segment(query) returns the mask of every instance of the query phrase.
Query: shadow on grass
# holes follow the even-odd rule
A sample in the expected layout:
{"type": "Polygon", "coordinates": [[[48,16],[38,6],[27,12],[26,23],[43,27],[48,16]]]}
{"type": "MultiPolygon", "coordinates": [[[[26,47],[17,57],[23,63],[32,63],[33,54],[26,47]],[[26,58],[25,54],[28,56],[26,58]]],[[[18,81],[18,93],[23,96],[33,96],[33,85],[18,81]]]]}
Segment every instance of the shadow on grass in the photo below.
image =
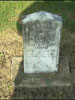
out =
{"type": "Polygon", "coordinates": [[[73,2],[65,2],[57,1],[59,2],[54,2],[48,1],[50,2],[44,1],[46,2],[42,1],[39,1],[41,2],[36,2],[34,3],[26,9],[21,12],[23,13],[21,13],[17,22],[17,28],[19,35],[22,35],[22,20],[25,16],[34,12],[43,11],[51,12],[52,13],[56,14],[60,16],[62,16],[63,20],[63,22],[64,28],[65,28],[69,31],[75,32],[73,31],[75,31],[74,24],[74,20],[75,22],[74,17],[74,12],[72,8],[74,8],[73,2]]]}

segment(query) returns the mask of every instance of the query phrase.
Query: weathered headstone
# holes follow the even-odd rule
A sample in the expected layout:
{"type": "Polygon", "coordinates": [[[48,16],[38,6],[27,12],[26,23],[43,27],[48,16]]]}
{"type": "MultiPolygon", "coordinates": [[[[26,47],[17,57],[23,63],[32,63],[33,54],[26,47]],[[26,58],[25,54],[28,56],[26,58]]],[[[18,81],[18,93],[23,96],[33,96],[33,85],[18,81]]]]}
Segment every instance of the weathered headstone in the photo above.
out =
{"type": "MultiPolygon", "coordinates": [[[[17,57],[13,57],[12,61],[11,72],[11,79],[12,77],[11,85],[14,86],[15,86],[13,97],[16,98],[20,99],[29,98],[35,98],[36,94],[40,100],[41,95],[44,99],[43,95],[47,93],[48,94],[47,96],[49,99],[54,97],[59,98],[64,97],[65,99],[65,93],[67,98],[69,98],[71,94],[71,87],[70,74],[69,69],[68,58],[66,57],[61,57],[61,55],[59,60],[59,54],[60,40],[62,25],[62,18],[59,16],[47,12],[43,12],[37,12],[26,16],[23,20],[23,29],[24,53],[24,58],[21,57],[23,56],[17,57]],[[48,88],[49,89],[44,89],[44,88],[48,88]],[[37,92],[37,88],[39,89],[37,92]]],[[[45,97],[46,98],[46,94],[45,97]]]]}
{"type": "Polygon", "coordinates": [[[23,30],[24,52],[24,73],[45,73],[58,71],[59,54],[60,40],[62,25],[62,19],[61,17],[54,14],[42,11],[34,13],[28,15],[24,18],[22,22],[23,30]]]}

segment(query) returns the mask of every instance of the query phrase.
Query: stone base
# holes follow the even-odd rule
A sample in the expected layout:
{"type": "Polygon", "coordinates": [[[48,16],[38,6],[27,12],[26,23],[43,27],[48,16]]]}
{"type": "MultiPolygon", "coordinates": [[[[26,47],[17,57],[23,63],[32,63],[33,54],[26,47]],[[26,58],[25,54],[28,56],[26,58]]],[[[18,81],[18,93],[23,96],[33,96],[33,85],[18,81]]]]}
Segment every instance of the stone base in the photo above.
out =
{"type": "Polygon", "coordinates": [[[12,60],[11,75],[12,81],[14,82],[15,86],[20,87],[38,87],[42,86],[40,87],[51,86],[67,86],[71,85],[70,78],[69,67],[68,63],[68,59],[65,57],[66,58],[60,57],[59,66],[58,72],[50,73],[43,73],[39,74],[41,73],[37,74],[24,74],[23,60],[22,57],[14,57],[12,60]]]}
{"type": "MultiPolygon", "coordinates": [[[[34,74],[24,74],[24,70],[23,61],[22,57],[14,57],[12,60],[11,75],[11,79],[12,83],[15,87],[14,91],[16,90],[17,92],[16,88],[18,89],[22,89],[20,90],[24,91],[25,94],[24,95],[24,97],[27,92],[25,92],[24,89],[27,91],[28,90],[26,89],[30,89],[28,91],[30,91],[34,92],[35,95],[35,91],[38,89],[36,88],[41,89],[48,88],[49,91],[55,91],[56,95],[57,93],[57,97],[60,93],[62,96],[62,93],[64,93],[59,90],[64,89],[61,87],[65,87],[64,88],[65,89],[69,90],[65,92],[70,94],[68,94],[69,97],[71,92],[70,90],[72,89],[67,87],[71,87],[70,74],[69,70],[68,59],[65,57],[60,57],[59,63],[59,67],[58,72],[50,73],[34,74]],[[51,89],[53,86],[53,90],[51,89]],[[66,87],[68,88],[65,88],[66,87]]],[[[22,98],[23,96],[21,96],[17,98],[22,98]]],[[[40,93],[41,90],[40,89],[38,93],[40,93]]],[[[50,92],[50,93],[54,93],[54,92],[50,92]]],[[[47,91],[48,90],[44,91],[47,92],[47,91]]],[[[38,94],[40,95],[42,95],[40,94],[38,94]]],[[[44,92],[41,92],[42,93],[44,92]]]]}

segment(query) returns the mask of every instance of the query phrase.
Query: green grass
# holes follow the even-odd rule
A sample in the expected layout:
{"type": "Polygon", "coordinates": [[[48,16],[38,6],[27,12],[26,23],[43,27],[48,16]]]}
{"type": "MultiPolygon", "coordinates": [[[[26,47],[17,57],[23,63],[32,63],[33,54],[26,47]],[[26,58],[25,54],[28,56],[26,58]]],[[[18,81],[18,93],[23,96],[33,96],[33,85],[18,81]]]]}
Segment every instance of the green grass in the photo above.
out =
{"type": "Polygon", "coordinates": [[[75,27],[74,29],[75,23],[75,2],[55,2],[57,1],[53,2],[49,1],[51,2],[38,1],[40,2],[34,1],[15,1],[17,2],[11,1],[1,1],[0,4],[0,32],[1,32],[6,29],[10,29],[11,28],[15,30],[16,29],[21,30],[21,24],[17,22],[19,22],[19,21],[18,19],[22,16],[30,13],[38,11],[43,10],[53,13],[57,14],[61,16],[62,16],[63,20],[64,29],[69,30],[67,31],[75,32],[75,27]]]}
{"type": "Polygon", "coordinates": [[[0,4],[0,31],[3,31],[4,29],[11,28],[16,29],[16,24],[19,16],[22,11],[23,10],[27,8],[27,7],[33,3],[34,2],[30,2],[18,1],[12,2],[14,1],[1,1],[0,4]]]}

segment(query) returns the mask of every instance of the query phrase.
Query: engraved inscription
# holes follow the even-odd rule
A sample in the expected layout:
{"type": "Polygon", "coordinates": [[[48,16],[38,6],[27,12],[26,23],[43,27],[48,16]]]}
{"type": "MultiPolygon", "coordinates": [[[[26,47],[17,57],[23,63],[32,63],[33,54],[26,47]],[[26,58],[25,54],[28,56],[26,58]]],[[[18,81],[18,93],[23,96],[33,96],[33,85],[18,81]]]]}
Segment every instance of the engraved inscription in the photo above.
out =
{"type": "Polygon", "coordinates": [[[50,46],[51,46],[55,45],[55,41],[56,33],[55,35],[56,27],[54,30],[55,25],[52,26],[52,22],[50,22],[45,24],[41,23],[43,24],[39,23],[35,23],[37,22],[33,23],[32,24],[31,28],[27,27],[29,26],[27,24],[25,31],[26,29],[27,36],[24,37],[26,37],[26,41],[28,45],[33,46],[35,46],[35,49],[40,49],[45,48],[46,49],[50,46]],[[54,29],[53,31],[51,30],[54,29]],[[29,33],[28,31],[29,29],[29,33]]]}
{"type": "Polygon", "coordinates": [[[56,32],[56,28],[54,27],[56,27],[56,23],[55,22],[53,26],[51,21],[49,22],[47,22],[43,23],[42,21],[42,24],[39,22],[32,23],[32,24],[31,28],[28,23],[25,28],[24,28],[26,32],[25,37],[25,42],[27,45],[26,50],[25,48],[26,55],[33,56],[44,56],[42,57],[50,56],[48,57],[52,56],[56,56],[56,51],[55,53],[56,46],[55,48],[56,42],[55,41],[56,37],[55,30],[56,32]]]}

